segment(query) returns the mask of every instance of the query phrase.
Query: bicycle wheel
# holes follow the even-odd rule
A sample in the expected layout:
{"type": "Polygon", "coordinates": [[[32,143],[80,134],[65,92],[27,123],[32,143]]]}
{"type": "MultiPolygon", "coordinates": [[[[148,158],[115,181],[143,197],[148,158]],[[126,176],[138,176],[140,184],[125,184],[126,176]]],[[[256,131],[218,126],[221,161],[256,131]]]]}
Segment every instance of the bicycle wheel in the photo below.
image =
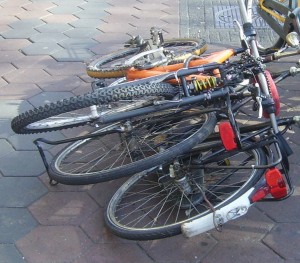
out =
{"type": "Polygon", "coordinates": [[[136,174],[128,179],[116,192],[109,203],[105,215],[105,221],[109,229],[115,234],[123,238],[138,240],[149,240],[173,236],[181,233],[181,224],[196,218],[202,217],[212,212],[212,208],[218,209],[233,201],[256,184],[263,174],[263,170],[245,170],[234,168],[235,165],[261,165],[266,163],[266,157],[264,152],[260,149],[255,149],[245,152],[241,151],[229,152],[223,155],[222,160],[215,160],[211,159],[207,168],[203,169],[192,168],[193,161],[214,151],[219,149],[223,146],[219,143],[215,144],[211,149],[209,145],[202,148],[198,155],[194,152],[181,157],[177,160],[180,165],[180,179],[174,179],[171,174],[168,166],[151,171],[147,171],[136,174]],[[230,169],[209,168],[209,166],[218,166],[226,164],[230,169]]]}
{"type": "Polygon", "coordinates": [[[111,114],[119,111],[132,110],[130,109],[144,106],[149,100],[148,96],[160,96],[173,97],[178,91],[178,89],[166,83],[156,83],[142,84],[133,86],[125,83],[123,86],[116,86],[99,89],[93,92],[59,101],[39,107],[21,114],[12,120],[11,126],[15,133],[22,134],[38,133],[76,127],[92,123],[98,121],[100,116],[107,114],[111,114]],[[107,107],[111,106],[113,102],[118,102],[125,100],[125,106],[117,105],[112,109],[108,110],[107,107]],[[127,100],[130,100],[141,97],[146,98],[141,101],[136,101],[130,107],[127,100]],[[90,106],[98,105],[96,114],[91,112],[90,106]]]}
{"type": "MultiPolygon", "coordinates": [[[[127,48],[111,53],[91,62],[86,69],[87,73],[90,77],[97,78],[116,78],[125,76],[126,70],[135,65],[125,65],[125,61],[142,51],[138,46],[133,48],[127,48]]],[[[172,53],[172,58],[168,63],[178,63],[185,59],[189,56],[194,55],[200,55],[207,50],[207,46],[206,42],[202,39],[178,38],[180,39],[173,39],[164,41],[162,46],[165,50],[163,51],[169,54],[172,53]]]]}
{"type": "MultiPolygon", "coordinates": [[[[254,2],[257,7],[257,12],[260,16],[266,23],[270,25],[272,31],[268,28],[263,28],[257,29],[257,39],[259,52],[263,55],[270,54],[276,52],[280,49],[286,45],[285,36],[283,33],[283,28],[285,27],[284,22],[284,18],[288,16],[288,8],[284,14],[284,10],[276,9],[276,2],[274,7],[274,1],[270,1],[266,0],[262,2],[262,8],[260,5],[261,0],[255,0],[254,2]]],[[[293,1],[285,0],[281,0],[277,2],[279,2],[285,6],[289,8],[289,10],[293,10],[297,6],[291,6],[295,4],[291,2],[293,1]]]]}
{"type": "Polygon", "coordinates": [[[213,130],[215,126],[216,120],[214,113],[205,114],[201,109],[196,109],[186,110],[175,108],[174,109],[161,111],[154,113],[112,124],[97,131],[92,135],[99,135],[96,137],[78,141],[68,146],[56,156],[50,165],[49,172],[51,178],[60,183],[67,184],[92,184],[110,180],[131,175],[154,166],[159,165],[189,150],[195,145],[204,140],[213,130]]]}

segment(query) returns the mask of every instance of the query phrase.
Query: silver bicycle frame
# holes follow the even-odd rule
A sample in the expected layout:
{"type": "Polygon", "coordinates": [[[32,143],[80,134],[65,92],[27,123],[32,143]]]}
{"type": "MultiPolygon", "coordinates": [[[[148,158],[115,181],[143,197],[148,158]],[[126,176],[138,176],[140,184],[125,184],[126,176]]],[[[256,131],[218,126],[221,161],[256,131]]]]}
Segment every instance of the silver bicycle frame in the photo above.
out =
{"type": "MultiPolygon", "coordinates": [[[[239,0],[238,3],[239,3],[240,11],[243,22],[244,23],[252,23],[252,0],[249,0],[247,4],[247,8],[245,5],[245,1],[243,0],[239,0]]],[[[255,59],[260,60],[260,56],[258,50],[257,44],[255,36],[251,36],[246,39],[247,43],[248,42],[250,49],[251,54],[252,54],[255,59]]],[[[262,73],[258,73],[258,77],[260,85],[260,88],[262,92],[265,96],[269,98],[271,97],[269,92],[268,85],[265,75],[262,73]]],[[[273,128],[275,134],[279,132],[278,127],[275,115],[276,114],[272,113],[270,115],[270,120],[272,124],[272,128],[273,128]]]]}

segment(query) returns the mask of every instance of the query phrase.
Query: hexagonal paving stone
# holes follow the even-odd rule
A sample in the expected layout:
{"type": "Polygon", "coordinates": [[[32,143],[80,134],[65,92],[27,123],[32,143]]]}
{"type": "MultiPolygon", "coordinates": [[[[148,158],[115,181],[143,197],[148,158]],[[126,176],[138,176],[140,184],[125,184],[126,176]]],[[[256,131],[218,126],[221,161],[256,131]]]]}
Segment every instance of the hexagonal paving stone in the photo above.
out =
{"type": "Polygon", "coordinates": [[[245,216],[239,218],[235,220],[230,221],[224,225],[222,233],[215,230],[211,231],[211,233],[217,240],[226,242],[228,240],[235,242],[245,241],[250,242],[259,241],[272,229],[275,224],[271,219],[254,207],[252,207],[245,216]]]}
{"type": "Polygon", "coordinates": [[[49,83],[43,83],[39,84],[40,88],[47,92],[54,91],[60,91],[62,90],[67,91],[71,91],[78,88],[85,82],[76,76],[56,76],[54,77],[53,78],[53,82],[49,83]]]}
{"type": "Polygon", "coordinates": [[[203,234],[192,238],[186,239],[182,235],[160,240],[141,242],[139,244],[154,261],[169,262],[200,262],[203,258],[206,255],[213,249],[217,242],[207,234],[203,234]],[[197,246],[197,251],[195,251],[195,246],[197,246]]]}
{"type": "Polygon", "coordinates": [[[13,244],[0,244],[0,262],[7,262],[20,263],[24,263],[24,261],[23,257],[13,244]]]}
{"type": "Polygon", "coordinates": [[[82,9],[77,6],[72,2],[72,5],[60,5],[56,7],[54,7],[48,10],[51,13],[56,15],[69,14],[75,14],[82,11],[82,9]]]}
{"type": "Polygon", "coordinates": [[[104,222],[104,218],[103,213],[105,213],[105,209],[100,208],[99,210],[98,210],[88,218],[81,224],[81,227],[86,234],[92,239],[94,243],[135,243],[135,241],[133,241],[125,239],[120,238],[107,229],[104,222]]]}
{"type": "Polygon", "coordinates": [[[50,68],[55,68],[56,66],[57,61],[50,56],[48,55],[42,55],[40,56],[24,56],[21,58],[13,60],[13,64],[19,69],[26,69],[24,68],[31,69],[45,69],[49,67],[50,68]]]}
{"type": "Polygon", "coordinates": [[[12,23],[11,23],[8,25],[14,29],[28,29],[43,25],[46,23],[41,20],[36,18],[34,19],[29,19],[16,21],[12,23]]]}
{"type": "MultiPolygon", "coordinates": [[[[84,254],[79,256],[73,263],[87,263],[106,262],[117,263],[132,262],[153,263],[153,261],[141,248],[134,244],[120,244],[108,243],[106,244],[101,244],[95,245],[84,254]]],[[[168,263],[165,261],[158,261],[162,263],[168,263]]],[[[188,261],[183,261],[186,262],[188,261]]]]}
{"type": "MultiPolygon", "coordinates": [[[[43,17],[43,22],[44,21],[49,24],[57,23],[61,24],[65,24],[69,23],[78,19],[76,16],[69,14],[61,14],[53,15],[53,14],[48,16],[44,18],[43,17]]],[[[50,10],[49,12],[51,12],[50,10]]]]}
{"type": "Polygon", "coordinates": [[[61,33],[38,33],[36,34],[31,36],[30,39],[33,42],[37,43],[42,42],[46,43],[47,42],[53,42],[57,43],[64,40],[68,38],[65,34],[61,33]]]}
{"type": "Polygon", "coordinates": [[[43,91],[35,84],[29,83],[20,84],[16,83],[12,83],[4,86],[0,89],[0,95],[2,99],[15,99],[20,100],[30,98],[30,97],[40,93],[43,91]]]}
{"type": "Polygon", "coordinates": [[[14,133],[11,128],[11,119],[8,119],[0,118],[0,138],[6,139],[7,138],[13,134],[14,134],[14,133]]]}
{"type": "Polygon", "coordinates": [[[43,225],[78,225],[87,218],[91,214],[98,209],[98,205],[84,192],[49,192],[49,193],[30,206],[29,209],[35,218],[43,225]]]}
{"type": "Polygon", "coordinates": [[[7,83],[4,79],[0,77],[0,87],[3,87],[7,85],[7,83]]]}
{"type": "Polygon", "coordinates": [[[8,143],[6,139],[0,139],[0,150],[1,148],[0,154],[0,158],[4,156],[9,153],[13,152],[15,150],[12,147],[12,145],[8,143]]]}
{"type": "Polygon", "coordinates": [[[127,178],[120,178],[122,179],[111,180],[113,181],[104,182],[100,184],[95,184],[89,192],[89,196],[90,194],[98,203],[101,207],[105,207],[118,188],[125,182],[127,178]]]}
{"type": "Polygon", "coordinates": [[[69,92],[44,92],[42,93],[32,97],[28,100],[30,103],[36,107],[58,101],[62,99],[71,97],[73,94],[69,92]]]}
{"type": "Polygon", "coordinates": [[[3,1],[1,2],[1,6],[6,8],[9,7],[21,7],[25,6],[31,2],[28,0],[16,0],[14,1],[3,1]]]}
{"type": "Polygon", "coordinates": [[[1,231],[0,239],[0,243],[13,243],[24,236],[28,233],[34,228],[36,227],[37,223],[30,213],[29,213],[27,209],[23,208],[0,208],[0,233],[1,231]]]}
{"type": "Polygon", "coordinates": [[[72,76],[77,75],[83,73],[85,73],[86,67],[86,66],[84,63],[80,62],[57,62],[53,59],[55,61],[55,65],[54,66],[50,66],[45,69],[46,72],[53,76],[72,76]]]}
{"type": "Polygon", "coordinates": [[[25,57],[25,55],[18,51],[10,51],[12,50],[6,51],[2,51],[1,49],[0,54],[0,62],[3,63],[10,63],[15,60],[20,59],[24,57],[25,57]]]}
{"type": "MultiPolygon", "coordinates": [[[[30,134],[26,135],[26,140],[24,139],[24,135],[20,135],[14,134],[7,139],[13,146],[17,151],[28,151],[32,150],[33,151],[37,150],[37,148],[33,141],[39,138],[41,138],[41,134],[30,134]]],[[[58,131],[54,131],[56,132],[47,133],[43,134],[42,138],[45,139],[52,141],[65,139],[65,137],[58,131]]],[[[43,149],[49,149],[54,146],[52,146],[48,144],[43,144],[43,149]]]]}
{"type": "Polygon", "coordinates": [[[93,38],[95,36],[99,35],[101,33],[98,29],[94,28],[75,28],[70,30],[69,30],[64,33],[66,35],[71,38],[93,38]]]}
{"type": "Polygon", "coordinates": [[[106,22],[98,18],[91,19],[87,18],[85,19],[79,19],[75,21],[68,23],[71,25],[76,28],[95,28],[100,27],[98,26],[106,22]]]}
{"type": "Polygon", "coordinates": [[[218,243],[217,246],[200,262],[207,263],[213,263],[220,262],[224,263],[241,262],[257,262],[259,256],[259,261],[261,262],[284,263],[284,260],[275,253],[271,249],[259,242],[230,242],[230,240],[226,240],[228,241],[218,243]]]}
{"type": "Polygon", "coordinates": [[[42,19],[42,18],[50,15],[50,13],[46,10],[41,9],[37,10],[28,11],[23,9],[23,12],[22,12],[18,14],[18,18],[22,20],[36,18],[42,19]]]}
{"type": "Polygon", "coordinates": [[[0,63],[0,76],[1,76],[5,74],[13,71],[16,70],[16,66],[15,68],[11,63],[0,63]]]}
{"type": "Polygon", "coordinates": [[[99,9],[91,8],[80,12],[76,13],[76,17],[80,18],[81,19],[90,19],[101,18],[107,16],[108,14],[105,10],[98,8],[99,9]]]}
{"type": "MultiPolygon", "coordinates": [[[[0,170],[4,176],[26,176],[30,177],[34,176],[38,176],[45,172],[45,168],[42,161],[41,157],[40,157],[38,152],[30,151],[16,151],[6,155],[1,158],[0,159],[0,170]]],[[[25,136],[24,139],[26,139],[25,136]]]]}
{"type": "Polygon", "coordinates": [[[92,243],[85,235],[80,228],[69,226],[39,226],[29,233],[28,235],[17,241],[16,246],[21,252],[24,256],[27,261],[32,263],[51,262],[72,262],[81,255],[86,252],[88,248],[92,246],[92,243]]]}
{"type": "MultiPolygon", "coordinates": [[[[74,28],[67,24],[54,23],[50,23],[52,24],[48,24],[37,27],[36,28],[37,31],[43,33],[61,33],[74,28]]],[[[33,35],[32,33],[31,35],[33,35]]]]}
{"type": "Polygon", "coordinates": [[[91,50],[83,49],[64,49],[66,50],[56,52],[52,55],[56,60],[61,62],[66,61],[75,61],[82,62],[87,60],[93,57],[95,54],[90,51],[91,50]]]}
{"type": "Polygon", "coordinates": [[[61,46],[60,46],[54,42],[48,41],[50,42],[45,42],[33,43],[30,45],[22,49],[23,53],[27,55],[50,55],[62,49],[61,46]]]}
{"type": "Polygon", "coordinates": [[[47,193],[48,190],[38,178],[23,178],[4,177],[1,178],[0,191],[0,207],[26,207],[47,193]]]}
{"type": "Polygon", "coordinates": [[[60,45],[68,50],[71,49],[71,50],[82,49],[89,49],[98,44],[99,42],[96,41],[90,38],[70,38],[72,39],[67,39],[63,41],[62,41],[58,44],[60,45]]]}
{"type": "MultiPolygon", "coordinates": [[[[31,3],[25,6],[24,7],[25,10],[30,11],[43,10],[47,10],[51,8],[56,7],[56,4],[55,4],[50,1],[31,1],[31,3]]],[[[50,14],[49,12],[48,14],[50,14]]]]}
{"type": "Polygon", "coordinates": [[[15,29],[12,29],[1,33],[2,36],[7,39],[23,39],[28,38],[32,35],[34,35],[38,32],[33,28],[27,28],[25,29],[19,28],[15,29]]]}
{"type": "Polygon", "coordinates": [[[21,100],[0,100],[0,118],[6,119],[10,119],[14,117],[27,110],[32,109],[32,105],[30,105],[27,101],[21,100]]]}
{"type": "Polygon", "coordinates": [[[299,249],[300,235],[300,223],[281,223],[276,225],[274,229],[264,238],[264,242],[275,251],[280,255],[286,259],[292,259],[300,261],[300,253],[299,249]]]}
{"type": "Polygon", "coordinates": [[[5,51],[13,51],[18,50],[22,48],[27,46],[28,45],[32,43],[26,39],[1,39],[0,42],[0,50],[5,51]]]}
{"type": "Polygon", "coordinates": [[[2,77],[10,83],[37,83],[43,81],[51,81],[51,77],[48,73],[41,69],[33,69],[35,70],[29,69],[19,69],[5,75],[2,77]]]}

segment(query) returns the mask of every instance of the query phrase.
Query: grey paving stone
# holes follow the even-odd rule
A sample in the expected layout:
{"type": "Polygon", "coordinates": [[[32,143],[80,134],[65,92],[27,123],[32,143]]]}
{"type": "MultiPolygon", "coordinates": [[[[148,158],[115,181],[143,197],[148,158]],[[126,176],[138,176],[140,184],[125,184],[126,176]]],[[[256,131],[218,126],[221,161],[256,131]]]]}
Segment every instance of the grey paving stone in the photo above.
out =
{"type": "Polygon", "coordinates": [[[95,55],[94,53],[87,49],[67,49],[60,51],[56,52],[53,54],[52,55],[53,58],[60,62],[65,62],[69,61],[76,62],[82,62],[86,61],[91,58],[95,55]]]}
{"type": "Polygon", "coordinates": [[[27,29],[34,28],[38,26],[44,25],[46,23],[41,20],[36,18],[34,19],[19,20],[9,24],[9,26],[13,28],[14,29],[27,29]]]}
{"type": "Polygon", "coordinates": [[[4,244],[5,243],[13,243],[24,236],[36,227],[37,223],[30,213],[29,213],[27,209],[23,208],[0,208],[0,233],[1,231],[0,239],[0,243],[4,244]]]}
{"type": "Polygon", "coordinates": [[[80,19],[93,19],[101,17],[101,18],[106,16],[108,14],[102,9],[98,9],[90,8],[92,9],[88,9],[77,13],[74,15],[80,19]]]}
{"type": "Polygon", "coordinates": [[[26,207],[46,194],[48,190],[38,178],[27,178],[19,177],[21,178],[8,177],[4,177],[0,179],[0,207],[6,208],[17,208],[26,207]]]}
{"type": "MultiPolygon", "coordinates": [[[[99,43],[95,40],[87,37],[88,38],[69,38],[58,43],[67,50],[88,49],[93,48],[94,46],[98,44],[99,43]]],[[[73,30],[68,31],[69,32],[73,30]]]]}
{"type": "Polygon", "coordinates": [[[28,38],[33,35],[37,33],[37,31],[33,28],[21,29],[23,28],[19,28],[15,29],[11,29],[7,31],[1,33],[2,36],[7,39],[24,39],[28,38]]]}
{"type": "Polygon", "coordinates": [[[37,107],[43,105],[48,104],[52,102],[55,102],[62,99],[71,97],[72,95],[72,93],[68,92],[44,92],[42,93],[32,97],[28,100],[34,107],[37,107]]]}
{"type": "Polygon", "coordinates": [[[90,28],[77,28],[69,30],[68,31],[64,33],[66,35],[71,38],[82,38],[86,39],[87,38],[91,38],[95,36],[95,35],[99,35],[100,33],[98,29],[90,28]]]}
{"type": "Polygon", "coordinates": [[[47,72],[51,75],[54,76],[72,76],[80,74],[86,71],[86,66],[84,63],[80,62],[58,62],[53,59],[53,61],[56,62],[52,65],[50,65],[44,70],[47,72]]]}
{"type": "Polygon", "coordinates": [[[16,263],[23,263],[25,262],[23,257],[13,244],[0,244],[0,262],[7,263],[11,262],[16,263]]]}
{"type": "Polygon", "coordinates": [[[65,34],[61,33],[38,33],[36,34],[31,36],[30,39],[32,42],[37,43],[42,42],[46,43],[53,42],[57,43],[64,40],[68,38],[65,34]]]}
{"type": "MultiPolygon", "coordinates": [[[[4,39],[1,35],[0,37],[0,50],[3,51],[11,51],[15,52],[15,51],[20,49],[30,44],[31,42],[26,39],[21,40],[17,39],[4,39]]],[[[1,29],[1,23],[0,26],[0,32],[2,32],[1,29]]],[[[3,62],[5,62],[4,60],[3,62]]],[[[8,62],[7,60],[6,62],[8,62]]]]}
{"type": "Polygon", "coordinates": [[[12,145],[8,143],[9,142],[5,139],[0,139],[0,147],[1,151],[0,154],[0,158],[4,156],[9,153],[13,152],[15,150],[12,147],[12,145]]]}
{"type": "Polygon", "coordinates": [[[221,262],[225,263],[240,262],[255,262],[259,261],[264,262],[280,263],[284,263],[284,259],[283,259],[275,253],[269,248],[263,244],[259,242],[232,242],[228,239],[226,242],[218,243],[214,249],[205,257],[201,263],[210,263],[221,262]]]}
{"type": "MultiPolygon", "coordinates": [[[[45,139],[52,141],[57,140],[61,140],[65,138],[59,131],[56,132],[46,133],[41,136],[41,134],[37,134],[19,135],[15,134],[11,136],[7,139],[13,146],[17,151],[33,151],[38,150],[36,146],[33,142],[34,140],[42,137],[45,139]]],[[[53,146],[46,144],[42,147],[45,149],[49,149],[53,146]]],[[[0,142],[1,144],[1,139],[0,142]]]]}
{"type": "Polygon", "coordinates": [[[42,90],[47,92],[62,91],[62,90],[67,91],[72,91],[78,88],[79,88],[85,84],[85,82],[78,77],[76,76],[54,76],[53,78],[53,82],[49,83],[40,83],[39,86],[42,90]]]}
{"type": "Polygon", "coordinates": [[[300,237],[300,223],[281,223],[276,225],[274,229],[264,238],[264,241],[269,247],[275,251],[284,258],[287,259],[296,260],[300,261],[300,252],[298,248],[299,247],[300,237]]]}
{"type": "Polygon", "coordinates": [[[98,26],[104,23],[104,21],[98,18],[91,19],[87,18],[85,19],[79,19],[75,21],[68,23],[71,25],[76,28],[91,28],[89,29],[100,27],[98,26]]]}
{"type": "Polygon", "coordinates": [[[32,107],[27,101],[21,100],[0,100],[0,118],[6,119],[10,119],[29,109],[33,108],[32,107]]]}
{"type": "Polygon", "coordinates": [[[48,41],[49,42],[45,42],[33,43],[22,49],[22,52],[27,55],[50,55],[62,49],[59,45],[54,42],[48,41]]]}
{"type": "Polygon", "coordinates": [[[11,119],[0,118],[0,136],[1,140],[2,138],[6,139],[7,138],[13,134],[14,134],[14,133],[11,128],[10,125],[11,123],[11,119]]]}
{"type": "Polygon", "coordinates": [[[69,226],[39,226],[32,231],[27,235],[21,239],[17,241],[16,246],[21,252],[24,256],[27,261],[31,263],[52,262],[72,262],[81,255],[85,253],[92,245],[91,240],[84,234],[80,228],[69,226]]]}
{"type": "Polygon", "coordinates": [[[45,168],[43,164],[42,160],[37,151],[16,151],[6,155],[1,158],[0,159],[0,169],[1,173],[5,176],[15,176],[20,177],[18,176],[27,177],[38,176],[45,172],[45,168]]]}
{"type": "Polygon", "coordinates": [[[0,95],[2,99],[10,99],[10,100],[14,99],[19,100],[23,100],[31,97],[42,92],[42,90],[36,85],[32,83],[23,83],[25,84],[19,83],[11,83],[4,86],[0,89],[0,95]]]}
{"type": "Polygon", "coordinates": [[[53,14],[75,14],[83,10],[77,6],[76,7],[72,1],[72,5],[60,5],[56,7],[54,7],[50,9],[48,9],[49,12],[53,14]]]}
{"type": "MultiPolygon", "coordinates": [[[[51,23],[52,24],[47,24],[37,27],[36,28],[37,31],[43,33],[60,33],[64,32],[73,28],[72,26],[67,24],[51,23]]],[[[33,35],[32,33],[31,35],[33,35]]]]}

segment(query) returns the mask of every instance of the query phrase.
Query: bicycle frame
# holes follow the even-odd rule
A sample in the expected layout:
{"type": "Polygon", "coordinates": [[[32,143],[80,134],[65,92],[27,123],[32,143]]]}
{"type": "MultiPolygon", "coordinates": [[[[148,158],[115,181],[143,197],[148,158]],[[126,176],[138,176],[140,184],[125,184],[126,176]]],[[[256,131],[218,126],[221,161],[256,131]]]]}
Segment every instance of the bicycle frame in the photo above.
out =
{"type": "Polygon", "coordinates": [[[289,0],[289,5],[287,6],[281,3],[277,0],[259,0],[257,10],[259,14],[266,22],[281,38],[285,40],[287,35],[291,32],[294,31],[300,34],[300,30],[299,19],[298,17],[300,12],[300,2],[296,0],[289,0]],[[279,13],[272,11],[274,10],[279,12],[279,13]],[[282,24],[278,23],[279,20],[282,24]]]}

